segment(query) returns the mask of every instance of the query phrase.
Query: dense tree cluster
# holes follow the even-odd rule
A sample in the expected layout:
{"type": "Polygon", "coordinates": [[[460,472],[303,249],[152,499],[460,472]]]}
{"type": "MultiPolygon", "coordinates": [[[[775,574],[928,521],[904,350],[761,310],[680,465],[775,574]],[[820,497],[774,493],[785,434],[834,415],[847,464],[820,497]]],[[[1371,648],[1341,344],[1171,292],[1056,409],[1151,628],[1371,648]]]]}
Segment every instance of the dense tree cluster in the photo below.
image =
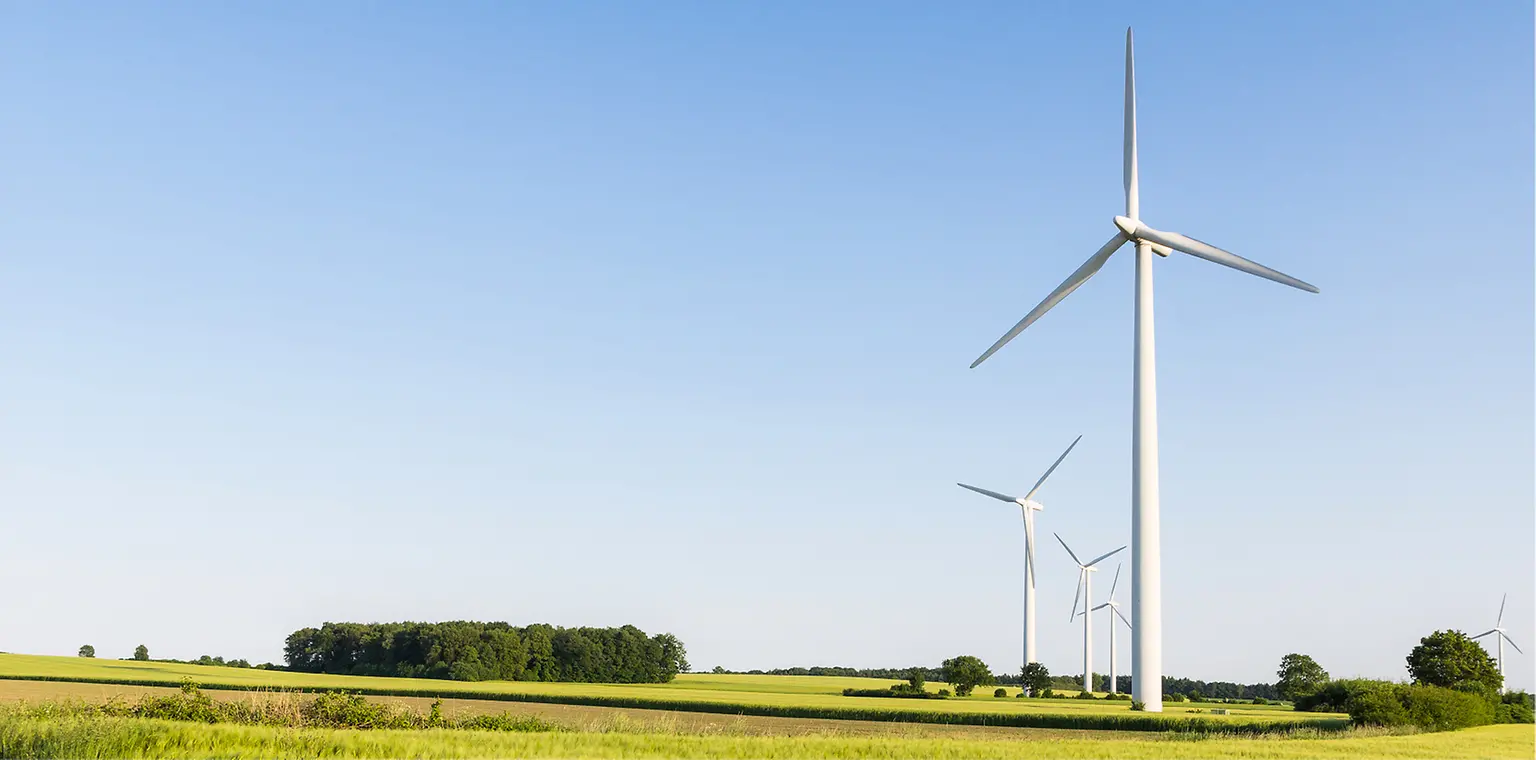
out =
{"type": "Polygon", "coordinates": [[[440,623],[326,623],[319,628],[303,628],[287,637],[284,654],[289,669],[301,672],[436,678],[470,681],[502,680],[628,683],[662,683],[689,669],[683,644],[672,634],[649,635],[631,625],[618,628],[563,628],[542,624],[516,627],[504,622],[453,621],[440,623]]]}

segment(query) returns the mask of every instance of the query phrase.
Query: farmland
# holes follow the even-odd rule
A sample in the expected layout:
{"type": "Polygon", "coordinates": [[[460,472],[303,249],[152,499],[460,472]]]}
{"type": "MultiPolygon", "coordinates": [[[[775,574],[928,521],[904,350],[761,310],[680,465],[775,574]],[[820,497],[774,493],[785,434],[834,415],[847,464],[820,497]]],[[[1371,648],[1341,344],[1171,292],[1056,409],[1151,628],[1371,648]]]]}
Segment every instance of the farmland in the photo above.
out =
{"type": "Polygon", "coordinates": [[[0,757],[207,757],[376,757],[471,758],[475,757],[792,758],[1191,758],[1240,757],[1257,758],[1528,758],[1536,749],[1531,726],[1501,725],[1455,732],[1397,735],[1386,731],[1345,729],[1343,716],[1299,714],[1277,706],[1233,706],[1230,717],[1193,713],[1212,706],[1173,705],[1164,717],[1131,713],[1124,702],[995,698],[990,694],[945,700],[912,700],[841,697],[841,688],[882,685],[884,680],[834,677],[684,674],[670,684],[625,685],[524,682],[467,682],[324,675],[182,664],[0,654],[0,757]],[[185,678],[201,683],[220,701],[292,700],[298,691],[349,690],[376,694],[370,698],[424,714],[438,696],[445,716],[509,714],[538,718],[554,729],[515,732],[441,729],[393,730],[198,723],[97,714],[68,706],[173,694],[185,678]],[[1031,726],[1033,721],[1110,725],[1121,719],[1147,722],[1131,731],[1083,730],[1031,726]],[[1222,725],[1254,735],[1222,736],[1222,725]],[[704,709],[668,710],[681,703],[704,709]]]}
{"type": "Polygon", "coordinates": [[[1059,739],[1028,742],[963,739],[710,735],[607,732],[498,733],[475,731],[372,731],[281,728],[102,718],[47,721],[24,719],[0,710],[0,757],[52,757],[193,758],[209,756],[291,758],[307,757],[416,758],[557,757],[696,758],[953,758],[1123,758],[1127,760],[1162,758],[1272,758],[1276,760],[1311,758],[1390,758],[1398,760],[1453,760],[1529,758],[1534,750],[1530,726],[1491,726],[1459,732],[1405,736],[1367,736],[1330,739],[1210,739],[1198,741],[1059,739]]]}
{"type": "Polygon", "coordinates": [[[803,718],[827,718],[1070,729],[1189,730],[1248,732],[1284,731],[1294,727],[1341,728],[1347,721],[1344,715],[1300,714],[1279,706],[1233,705],[1230,715],[1210,715],[1210,705],[1168,704],[1162,716],[1130,712],[1127,702],[1024,699],[992,697],[989,689],[968,697],[943,700],[911,700],[891,698],[851,698],[840,695],[843,688],[874,688],[890,684],[886,680],[817,676],[773,676],[684,674],[667,684],[602,684],[538,682],[469,682],[331,675],[166,663],[0,654],[0,678],[174,686],[188,677],[208,689],[273,690],[346,690],[376,695],[433,697],[637,708],[803,718]]]}

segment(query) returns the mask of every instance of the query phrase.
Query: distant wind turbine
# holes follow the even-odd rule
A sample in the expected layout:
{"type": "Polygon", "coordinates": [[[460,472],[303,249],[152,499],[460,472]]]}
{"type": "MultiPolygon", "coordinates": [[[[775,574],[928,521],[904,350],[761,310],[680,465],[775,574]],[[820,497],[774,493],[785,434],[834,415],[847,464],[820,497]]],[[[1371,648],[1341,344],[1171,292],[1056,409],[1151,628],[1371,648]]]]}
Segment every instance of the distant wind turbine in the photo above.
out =
{"type": "Polygon", "coordinates": [[[1502,618],[1507,600],[1507,592],[1501,600],[1501,604],[1494,628],[1471,638],[1475,640],[1492,635],[1496,635],[1497,647],[1497,659],[1498,669],[1502,679],[1504,673],[1504,656],[1503,645],[1507,642],[1519,653],[1524,654],[1513,640],[1509,638],[1502,627],[1502,618]]]}
{"type": "MultiPolygon", "coordinates": [[[[1108,622],[1109,634],[1109,684],[1108,693],[1117,693],[1116,681],[1118,669],[1117,664],[1117,654],[1115,628],[1115,617],[1118,616],[1130,629],[1134,630],[1134,626],[1119,610],[1115,595],[1122,565],[1117,565],[1116,574],[1107,601],[1093,608],[1093,612],[1107,608],[1111,611],[1108,622]]],[[[1089,614],[1085,610],[1084,615],[1089,614]]]]}
{"type": "MultiPolygon", "coordinates": [[[[1135,90],[1132,32],[1127,30],[1124,105],[1124,153],[1123,172],[1126,200],[1126,215],[1113,217],[1116,234],[970,366],[974,369],[1089,279],[1127,242],[1135,245],[1135,325],[1132,470],[1132,617],[1137,622],[1133,632],[1133,696],[1150,712],[1162,712],[1160,536],[1152,263],[1154,254],[1165,257],[1176,251],[1316,294],[1317,287],[1186,235],[1153,229],[1140,221],[1136,134],[1135,90]]],[[[1254,229],[1282,229],[1274,224],[1260,225],[1254,229]]]]}
{"type": "Polygon", "coordinates": [[[1025,532],[1024,608],[1023,619],[1024,626],[1023,643],[1024,664],[1036,662],[1035,610],[1034,527],[1034,512],[1044,509],[1043,505],[1032,499],[1047,479],[1082,438],[1080,434],[1040,478],[1031,490],[1023,497],[1016,497],[957,482],[960,487],[1006,502],[1015,503],[1020,506],[1025,532]]]}
{"type": "Polygon", "coordinates": [[[1085,612],[1083,616],[1084,622],[1083,691],[1091,693],[1093,689],[1092,676],[1092,616],[1086,613],[1091,604],[1091,577],[1099,562],[1125,549],[1124,546],[1102,555],[1087,563],[1083,563],[1059,535],[1052,533],[1080,568],[1077,587],[1070,619],[1076,619],[1078,599],[1082,599],[1085,612]]]}

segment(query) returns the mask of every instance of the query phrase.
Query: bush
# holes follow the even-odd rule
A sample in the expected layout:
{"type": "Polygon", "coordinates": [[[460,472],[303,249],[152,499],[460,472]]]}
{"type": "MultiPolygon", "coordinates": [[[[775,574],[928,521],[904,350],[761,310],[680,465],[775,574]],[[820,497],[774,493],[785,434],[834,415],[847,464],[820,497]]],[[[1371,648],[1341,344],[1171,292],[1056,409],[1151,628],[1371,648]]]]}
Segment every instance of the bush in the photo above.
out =
{"type": "Polygon", "coordinates": [[[1145,703],[1141,701],[1132,699],[1130,707],[1130,711],[1134,711],[1141,712],[1145,711],[1145,703]]]}
{"type": "Polygon", "coordinates": [[[1256,697],[1252,699],[1252,704],[1257,705],[1265,705],[1270,704],[1270,701],[1262,697],[1256,697]]]}
{"type": "Polygon", "coordinates": [[[1350,718],[1358,725],[1389,726],[1412,726],[1431,731],[1444,731],[1486,725],[1494,722],[1496,715],[1495,702],[1480,694],[1424,684],[1393,684],[1388,686],[1366,689],[1352,698],[1349,705],[1350,718]]]}
{"type": "Polygon", "coordinates": [[[1085,700],[1092,700],[1097,699],[1092,692],[1084,691],[1080,691],[1075,697],[1076,699],[1085,700]]]}
{"type": "Polygon", "coordinates": [[[1038,695],[1042,698],[1050,699],[1055,697],[1055,693],[1053,689],[1047,687],[1038,695]]]}
{"type": "Polygon", "coordinates": [[[1181,703],[1187,701],[1185,696],[1183,694],[1175,693],[1173,694],[1165,695],[1165,701],[1181,703]]]}
{"type": "Polygon", "coordinates": [[[1029,696],[1025,691],[1021,690],[1018,694],[1015,695],[1016,698],[1025,698],[1029,696]]]}
{"type": "Polygon", "coordinates": [[[1295,711],[1312,712],[1332,712],[1339,713],[1348,712],[1351,700],[1368,691],[1396,686],[1391,682],[1367,679],[1343,679],[1329,682],[1320,687],[1317,691],[1299,696],[1295,700],[1294,707],[1295,711]]]}
{"type": "Polygon", "coordinates": [[[1122,701],[1131,701],[1131,695],[1121,692],[1123,693],[1111,693],[1106,695],[1105,700],[1122,701]]]}
{"type": "Polygon", "coordinates": [[[938,696],[942,698],[946,698],[951,696],[951,691],[947,689],[940,689],[938,692],[938,696]]]}
{"type": "Polygon", "coordinates": [[[95,650],[94,646],[87,644],[80,647],[76,656],[83,658],[95,658],[95,650]]]}
{"type": "Polygon", "coordinates": [[[1003,698],[1007,697],[1007,693],[1006,689],[1002,688],[996,688],[993,697],[998,698],[1003,698]]]}
{"type": "Polygon", "coordinates": [[[1521,723],[1528,724],[1536,722],[1536,716],[1533,712],[1533,698],[1531,694],[1523,691],[1510,691],[1501,696],[1500,703],[1496,705],[1495,723],[1521,723]]]}

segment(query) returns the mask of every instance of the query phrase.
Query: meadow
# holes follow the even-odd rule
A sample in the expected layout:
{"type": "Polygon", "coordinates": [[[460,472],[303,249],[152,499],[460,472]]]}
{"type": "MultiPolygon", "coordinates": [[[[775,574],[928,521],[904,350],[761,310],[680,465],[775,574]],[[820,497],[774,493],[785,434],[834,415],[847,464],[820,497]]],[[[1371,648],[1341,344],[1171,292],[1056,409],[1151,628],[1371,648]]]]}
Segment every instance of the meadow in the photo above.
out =
{"type": "MultiPolygon", "coordinates": [[[[167,663],[6,654],[0,656],[0,679],[44,680],[145,685],[175,685],[190,678],[206,689],[265,690],[344,690],[379,696],[433,697],[653,709],[783,717],[1102,730],[1181,731],[1252,734],[1282,732],[1300,728],[1341,729],[1349,723],[1346,715],[1299,713],[1277,705],[1221,705],[1230,715],[1212,715],[1210,705],[1167,703],[1162,715],[1131,712],[1127,702],[1072,700],[1016,699],[1017,689],[1008,689],[1009,698],[993,698],[991,688],[980,688],[970,697],[939,700],[843,697],[843,688],[877,688],[891,684],[889,680],[840,677],[683,674],[668,684],[606,684],[534,682],[469,682],[422,679],[330,675],[167,663]]],[[[930,689],[946,688],[945,684],[930,684],[930,689]]]]}

